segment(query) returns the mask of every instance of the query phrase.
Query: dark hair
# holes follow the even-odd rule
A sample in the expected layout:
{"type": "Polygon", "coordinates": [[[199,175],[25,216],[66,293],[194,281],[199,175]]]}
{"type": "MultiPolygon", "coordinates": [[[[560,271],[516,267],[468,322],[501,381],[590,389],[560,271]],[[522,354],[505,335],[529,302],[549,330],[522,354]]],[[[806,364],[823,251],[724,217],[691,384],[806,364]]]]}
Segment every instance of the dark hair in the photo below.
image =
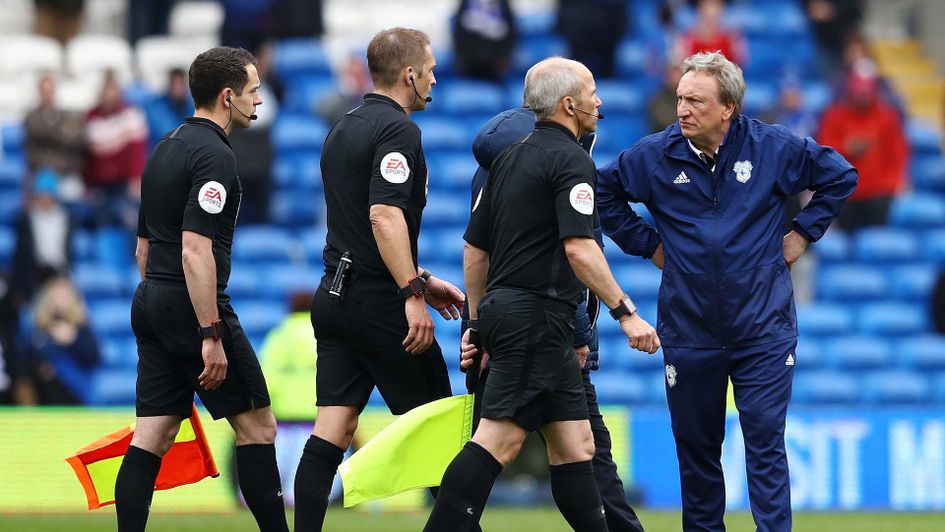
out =
{"type": "Polygon", "coordinates": [[[256,58],[245,49],[220,46],[212,48],[198,55],[191,64],[189,71],[189,84],[194,103],[196,108],[212,108],[219,93],[225,88],[230,87],[237,95],[241,95],[244,87],[248,81],[246,65],[256,65],[256,58]]]}
{"type": "Polygon", "coordinates": [[[377,87],[391,87],[395,85],[402,70],[408,66],[412,66],[417,70],[418,76],[423,76],[423,63],[430,40],[426,33],[418,30],[398,27],[382,31],[375,35],[369,44],[367,52],[368,65],[373,83],[377,87]]]}

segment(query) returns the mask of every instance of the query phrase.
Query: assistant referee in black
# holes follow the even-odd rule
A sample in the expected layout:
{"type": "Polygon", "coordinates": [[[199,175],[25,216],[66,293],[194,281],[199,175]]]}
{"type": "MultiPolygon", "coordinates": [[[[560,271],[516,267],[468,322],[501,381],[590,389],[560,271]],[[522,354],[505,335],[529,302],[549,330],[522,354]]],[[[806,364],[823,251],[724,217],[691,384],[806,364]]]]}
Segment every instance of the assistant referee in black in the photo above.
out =
{"type": "Polygon", "coordinates": [[[537,117],[534,131],[502,153],[493,164],[491,176],[474,203],[465,237],[464,268],[470,315],[470,331],[464,334],[464,344],[469,343],[471,330],[481,335],[481,348],[491,356],[492,366],[482,394],[481,420],[473,436],[445,471],[436,503],[424,530],[435,532],[471,531],[479,519],[497,475],[516,457],[528,432],[540,430],[547,444],[553,499],[570,526],[577,531],[607,531],[607,524],[591,461],[595,450],[581,372],[573,347],[573,317],[584,285],[593,290],[610,309],[632,347],[652,354],[660,345],[654,328],[638,316],[632,303],[617,284],[594,237],[596,167],[577,139],[596,130],[600,103],[592,73],[581,63],[561,58],[549,58],[532,67],[526,75],[524,101],[537,117]]]}
{"type": "Polygon", "coordinates": [[[225,291],[230,271],[231,248],[242,192],[228,135],[234,128],[249,128],[256,107],[262,103],[255,57],[243,49],[215,47],[195,57],[188,74],[196,113],[158,142],[143,171],[136,256],[142,279],[133,299],[131,317],[139,354],[136,394],[136,424],[133,439],[120,467],[115,488],[119,531],[145,530],[156,478],[163,456],[172,445],[183,418],[189,417],[195,390],[214,419],[226,418],[236,433],[236,463],[240,489],[261,531],[288,531],[274,444],[276,427],[266,383],[254,351],[242,329],[225,291]]]}
{"type": "Polygon", "coordinates": [[[313,432],[305,446],[295,478],[295,531],[321,530],[332,480],[356,429],[359,415],[376,386],[392,412],[398,415],[424,403],[452,395],[446,367],[426,304],[435,307],[445,319],[459,319],[464,299],[461,290],[418,267],[417,243],[428,183],[428,172],[422,148],[420,128],[409,118],[413,112],[425,110],[436,81],[433,71],[436,64],[428,35],[413,29],[395,28],[375,34],[367,49],[367,61],[375,89],[358,107],[346,114],[331,130],[322,149],[321,168],[327,208],[328,230],[324,258],[326,273],[314,297],[311,318],[318,349],[316,375],[317,415],[313,432]]]}

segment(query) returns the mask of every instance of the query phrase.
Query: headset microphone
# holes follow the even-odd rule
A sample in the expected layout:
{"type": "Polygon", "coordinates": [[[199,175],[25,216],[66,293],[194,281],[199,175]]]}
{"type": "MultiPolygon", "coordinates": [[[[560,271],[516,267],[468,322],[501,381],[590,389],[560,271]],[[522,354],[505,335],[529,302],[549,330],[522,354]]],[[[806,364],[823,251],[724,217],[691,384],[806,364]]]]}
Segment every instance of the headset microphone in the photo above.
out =
{"type": "Polygon", "coordinates": [[[239,113],[250,120],[257,120],[258,116],[254,113],[250,115],[248,115],[240,110],[232,101],[230,96],[226,96],[226,101],[229,102],[232,107],[232,108],[236,109],[239,113]]]}
{"type": "Polygon", "coordinates": [[[585,111],[581,109],[575,107],[569,104],[569,109],[580,112],[587,115],[597,118],[599,120],[604,120],[604,114],[598,110],[596,114],[585,111]]]}
{"type": "Polygon", "coordinates": [[[413,75],[409,75],[409,80],[411,83],[415,92],[416,98],[425,100],[426,103],[429,103],[433,101],[433,99],[430,95],[424,98],[420,96],[419,92],[418,92],[415,84],[413,75]]]}

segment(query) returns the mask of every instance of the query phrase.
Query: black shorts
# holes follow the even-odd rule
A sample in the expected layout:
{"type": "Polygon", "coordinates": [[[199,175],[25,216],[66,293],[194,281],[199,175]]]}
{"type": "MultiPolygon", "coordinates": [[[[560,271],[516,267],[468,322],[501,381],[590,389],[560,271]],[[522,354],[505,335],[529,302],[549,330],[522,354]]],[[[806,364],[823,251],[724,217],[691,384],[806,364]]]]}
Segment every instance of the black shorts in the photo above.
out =
{"type": "Polygon", "coordinates": [[[447,369],[440,347],[436,341],[421,355],[407,354],[402,343],[408,332],[403,300],[390,280],[361,276],[348,283],[343,300],[339,301],[328,294],[327,287],[332,280],[326,275],[314,297],[311,318],[317,343],[316,406],[354,406],[362,411],[376,385],[392,413],[398,415],[425,403],[452,395],[447,369]]]}
{"type": "Polygon", "coordinates": [[[491,368],[483,392],[481,416],[487,419],[509,418],[524,429],[532,431],[549,422],[588,419],[588,410],[581,370],[573,349],[573,321],[574,308],[566,304],[519,290],[498,289],[488,292],[480,303],[478,311],[480,333],[484,348],[491,355],[491,368]]]}
{"type": "Polygon", "coordinates": [[[255,353],[228,301],[218,301],[219,316],[226,326],[226,334],[222,341],[228,363],[225,381],[216,389],[208,392],[199,385],[198,378],[204,369],[202,354],[202,339],[199,334],[197,319],[186,286],[149,280],[139,284],[132,303],[131,320],[138,347],[138,371],[136,391],[136,411],[138,417],[170,415],[189,417],[195,391],[213,418],[220,419],[270,405],[270,399],[264,377],[255,353]]]}

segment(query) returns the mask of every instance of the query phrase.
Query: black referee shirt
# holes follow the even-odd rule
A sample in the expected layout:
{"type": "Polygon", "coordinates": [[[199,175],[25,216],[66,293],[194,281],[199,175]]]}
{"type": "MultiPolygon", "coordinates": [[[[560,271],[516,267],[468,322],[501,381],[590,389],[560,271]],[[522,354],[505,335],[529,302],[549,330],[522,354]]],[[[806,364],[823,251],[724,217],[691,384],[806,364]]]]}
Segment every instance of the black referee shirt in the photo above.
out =
{"type": "Polygon", "coordinates": [[[428,174],[422,146],[420,129],[393,99],[377,94],[367,94],[362,104],[345,115],[331,130],[322,149],[321,168],[327,208],[327,241],[323,256],[327,273],[337,268],[341,256],[346,250],[351,253],[353,270],[365,274],[390,278],[390,274],[381,257],[370,225],[369,212],[371,205],[382,204],[400,207],[403,211],[408,231],[414,265],[417,265],[417,242],[421,221],[422,210],[425,206],[428,174]]]}
{"type": "Polygon", "coordinates": [[[592,160],[567,128],[554,122],[540,120],[532,133],[500,154],[492,166],[492,173],[474,204],[464,239],[471,244],[490,253],[487,291],[499,288],[514,288],[577,305],[583,286],[574,273],[566,256],[561,239],[569,237],[594,237],[596,167],[592,160]]]}
{"type": "Polygon", "coordinates": [[[210,120],[191,117],[175,130],[161,138],[149,158],[142,175],[141,203],[137,235],[150,241],[146,273],[147,278],[185,284],[182,260],[182,231],[191,231],[212,238],[216,269],[218,293],[222,295],[226,287],[231,267],[231,250],[234,230],[241,200],[242,188],[236,172],[235,158],[224,130],[210,120]]]}

